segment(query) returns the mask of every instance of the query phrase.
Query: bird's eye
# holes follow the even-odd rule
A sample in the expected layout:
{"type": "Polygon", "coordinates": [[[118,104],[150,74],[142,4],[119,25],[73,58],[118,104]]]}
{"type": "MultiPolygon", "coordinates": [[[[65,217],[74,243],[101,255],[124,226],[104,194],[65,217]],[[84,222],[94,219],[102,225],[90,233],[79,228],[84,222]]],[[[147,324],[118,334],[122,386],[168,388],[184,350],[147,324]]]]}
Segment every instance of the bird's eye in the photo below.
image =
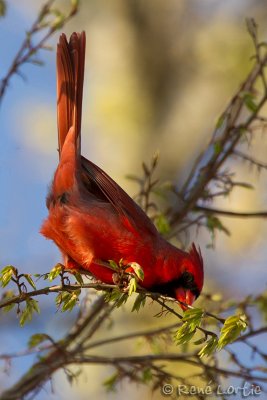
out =
{"type": "Polygon", "coordinates": [[[183,273],[181,277],[181,282],[183,287],[186,288],[190,289],[195,286],[194,278],[192,274],[186,271],[186,272],[183,273]]]}

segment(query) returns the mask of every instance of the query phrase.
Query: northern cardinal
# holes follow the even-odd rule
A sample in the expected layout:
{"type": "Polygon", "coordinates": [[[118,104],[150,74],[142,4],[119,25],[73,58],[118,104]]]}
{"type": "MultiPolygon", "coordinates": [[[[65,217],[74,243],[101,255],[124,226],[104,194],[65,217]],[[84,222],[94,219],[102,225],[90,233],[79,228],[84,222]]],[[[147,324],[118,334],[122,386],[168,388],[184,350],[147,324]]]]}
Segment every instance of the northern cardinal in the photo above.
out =
{"type": "Polygon", "coordinates": [[[59,154],[59,161],[46,202],[49,213],[41,228],[41,232],[45,237],[53,240],[63,254],[65,268],[77,270],[82,269],[88,271],[104,283],[113,283],[113,271],[107,267],[109,260],[117,262],[122,259],[125,266],[133,261],[140,264],[144,272],[144,280],[139,284],[148,290],[161,293],[177,299],[187,305],[191,305],[201,292],[203,284],[203,262],[200,250],[193,243],[189,252],[182,251],[168,242],[161,236],[152,222],[142,209],[130,198],[126,192],[99,167],[81,155],[81,121],[86,37],[84,32],[72,34],[68,43],[65,34],[61,34],[57,48],[57,107],[59,154]]]}

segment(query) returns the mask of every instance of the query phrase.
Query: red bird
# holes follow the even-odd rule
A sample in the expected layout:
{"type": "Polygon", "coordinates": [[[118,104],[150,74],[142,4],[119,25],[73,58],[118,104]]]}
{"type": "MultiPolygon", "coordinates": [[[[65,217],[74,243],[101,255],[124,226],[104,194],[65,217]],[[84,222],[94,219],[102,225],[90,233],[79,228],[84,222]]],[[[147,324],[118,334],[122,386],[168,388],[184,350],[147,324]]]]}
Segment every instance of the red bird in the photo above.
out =
{"type": "Polygon", "coordinates": [[[189,305],[199,296],[203,285],[203,262],[201,254],[193,243],[189,252],[182,251],[169,243],[162,237],[146,214],[128,195],[124,190],[101,169],[81,155],[81,123],[85,52],[85,32],[72,34],[68,43],[65,33],[60,36],[57,51],[57,102],[59,162],[47,199],[48,216],[41,228],[41,232],[45,237],[53,240],[63,254],[65,267],[69,269],[87,270],[104,283],[113,283],[113,271],[106,266],[110,259],[118,263],[122,258],[125,265],[132,262],[140,264],[144,272],[144,279],[141,284],[144,288],[167,295],[189,305]]]}

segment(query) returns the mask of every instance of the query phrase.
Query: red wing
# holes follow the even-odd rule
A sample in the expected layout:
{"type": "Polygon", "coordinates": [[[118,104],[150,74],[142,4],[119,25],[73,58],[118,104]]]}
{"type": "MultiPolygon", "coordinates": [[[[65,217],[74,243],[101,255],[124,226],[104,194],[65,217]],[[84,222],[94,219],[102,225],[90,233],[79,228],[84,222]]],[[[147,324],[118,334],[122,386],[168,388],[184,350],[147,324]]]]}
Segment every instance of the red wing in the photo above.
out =
{"type": "Polygon", "coordinates": [[[90,161],[83,157],[82,156],[83,181],[88,191],[93,194],[102,201],[107,201],[111,204],[121,217],[124,217],[124,223],[129,224],[128,228],[132,228],[142,234],[146,232],[152,235],[157,235],[157,231],[153,223],[145,213],[123,189],[109,176],[100,168],[90,161]]]}

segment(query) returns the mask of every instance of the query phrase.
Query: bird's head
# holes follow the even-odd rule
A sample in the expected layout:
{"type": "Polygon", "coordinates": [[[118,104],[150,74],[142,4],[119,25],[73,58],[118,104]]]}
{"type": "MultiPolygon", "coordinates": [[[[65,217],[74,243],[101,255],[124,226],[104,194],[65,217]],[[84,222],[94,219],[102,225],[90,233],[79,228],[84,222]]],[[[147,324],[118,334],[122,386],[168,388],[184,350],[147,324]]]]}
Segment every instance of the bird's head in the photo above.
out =
{"type": "Polygon", "coordinates": [[[176,282],[172,282],[177,286],[173,287],[175,295],[174,297],[179,301],[182,309],[185,310],[187,309],[186,305],[192,305],[195,300],[199,296],[203,286],[204,276],[203,264],[203,260],[200,249],[199,247],[198,251],[194,243],[193,243],[188,255],[184,260],[181,267],[181,273],[179,277],[176,282]]]}
{"type": "Polygon", "coordinates": [[[163,278],[161,283],[153,286],[151,290],[176,299],[180,302],[180,306],[184,310],[188,309],[186,305],[192,305],[195,300],[199,295],[202,289],[204,276],[203,265],[203,261],[200,249],[197,249],[194,243],[193,243],[189,252],[185,252],[173,247],[169,258],[165,258],[165,267],[162,276],[163,278]]]}

